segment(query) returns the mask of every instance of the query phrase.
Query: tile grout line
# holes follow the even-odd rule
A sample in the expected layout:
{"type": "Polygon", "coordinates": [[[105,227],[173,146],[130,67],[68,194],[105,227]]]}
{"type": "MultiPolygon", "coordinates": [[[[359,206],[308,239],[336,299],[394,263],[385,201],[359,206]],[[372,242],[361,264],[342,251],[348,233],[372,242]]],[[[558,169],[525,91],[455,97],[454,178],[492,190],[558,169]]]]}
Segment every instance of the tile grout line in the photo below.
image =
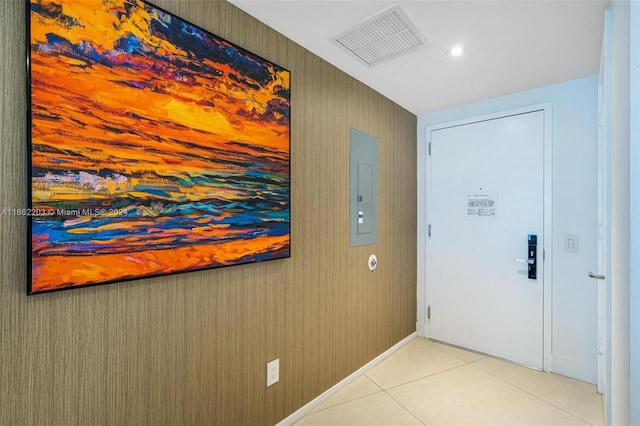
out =
{"type": "Polygon", "coordinates": [[[463,364],[456,366],[452,367],[424,376],[418,378],[412,379],[406,382],[391,386],[389,388],[383,389],[384,392],[412,383],[428,378],[436,376],[441,374],[447,372],[466,366],[468,364],[463,364]]]}
{"type": "MultiPolygon", "coordinates": [[[[401,383],[390,387],[386,389],[381,389],[385,392],[392,389],[430,377],[438,375],[442,373],[448,372],[453,370],[476,362],[486,358],[486,356],[477,360],[471,361],[467,361],[463,359],[444,350],[434,346],[433,349],[439,350],[463,362],[463,364],[452,367],[430,374],[401,383]]],[[[369,377],[369,379],[375,383],[373,379],[369,377]]],[[[376,382],[376,385],[380,386],[376,382]]]]}
{"type": "MultiPolygon", "coordinates": [[[[379,390],[375,392],[352,399],[321,409],[317,409],[307,415],[308,416],[330,409],[352,402],[383,392],[386,394],[399,404],[414,417],[417,417],[386,391],[388,391],[407,384],[430,377],[459,368],[476,361],[467,361],[464,359],[436,346],[432,342],[427,339],[425,339],[429,346],[435,349],[453,357],[463,362],[463,364],[456,366],[431,374],[407,381],[403,383],[392,386],[386,389],[382,388],[374,379],[368,376],[368,373],[364,373],[362,377],[365,377],[373,383],[379,390]]],[[[418,419],[420,423],[424,424],[418,419]]]]}
{"type": "MultiPolygon", "coordinates": [[[[437,347],[434,343],[427,339],[426,339],[430,346],[434,349],[438,350],[459,360],[463,362],[463,364],[453,367],[428,375],[399,384],[388,388],[383,390],[386,394],[419,421],[422,425],[427,426],[420,418],[389,393],[390,390],[427,378],[436,376],[442,373],[448,372],[457,369],[486,358],[486,356],[482,355],[482,358],[472,361],[468,361],[444,349],[437,347]]],[[[379,387],[380,387],[372,378],[368,378],[373,382],[379,387]]]]}
{"type": "Polygon", "coordinates": [[[400,406],[404,410],[417,420],[421,425],[426,426],[417,416],[406,407],[378,385],[375,381],[374,383],[380,390],[369,394],[333,405],[320,410],[314,411],[306,415],[305,417],[309,417],[324,411],[336,408],[343,405],[350,403],[375,395],[379,393],[383,393],[400,406]]]}
{"type": "MultiPolygon", "coordinates": [[[[355,401],[374,395],[381,392],[385,392],[385,390],[378,385],[374,380],[367,376],[366,372],[360,377],[365,377],[373,383],[379,390],[362,396],[345,401],[339,403],[322,409],[317,409],[308,414],[309,415],[330,409],[336,407],[355,401]]],[[[353,383],[349,385],[350,387],[353,383]]]]}
{"type": "Polygon", "coordinates": [[[406,407],[399,401],[391,395],[388,392],[384,391],[389,397],[399,405],[412,416],[421,424],[424,426],[427,426],[426,423],[422,422],[422,421],[419,417],[406,407]]]}
{"type": "MultiPolygon", "coordinates": [[[[537,399],[567,414],[592,426],[596,426],[591,422],[579,416],[560,407],[545,399],[540,397],[517,385],[503,378],[481,368],[477,366],[471,365],[475,368],[513,387],[522,391],[527,394],[532,396],[537,399]]],[[[481,360],[477,360],[469,364],[474,364],[481,360]]]]}
{"type": "Polygon", "coordinates": [[[496,375],[489,371],[485,370],[477,365],[481,361],[488,359],[495,359],[489,355],[471,352],[480,356],[481,358],[469,361],[457,355],[435,345],[435,343],[425,339],[432,349],[436,349],[463,362],[462,364],[433,373],[398,384],[385,389],[366,373],[362,375],[369,380],[376,386],[378,390],[374,392],[318,410],[308,414],[308,416],[315,414],[372,396],[377,394],[383,392],[413,417],[422,425],[427,426],[415,414],[389,393],[393,389],[447,372],[469,365],[480,371],[489,375],[512,387],[520,390],[526,394],[576,419],[585,422],[586,425],[597,426],[593,423],[529,391],[506,379],[496,375]]]}
{"type": "MultiPolygon", "coordinates": [[[[495,375],[488,371],[474,365],[474,367],[512,386],[517,388],[541,401],[566,413],[592,426],[596,426],[591,422],[563,408],[558,406],[553,403],[526,390],[507,380],[495,375]]],[[[461,350],[477,354],[483,357],[466,363],[469,365],[474,364],[485,359],[496,359],[513,364],[511,361],[495,357],[490,355],[468,350],[460,347],[452,346],[461,350]]],[[[444,349],[440,349],[459,359],[465,360],[449,352],[444,349]]],[[[521,366],[524,368],[529,368],[526,366],[521,366]]],[[[448,345],[445,343],[441,343],[439,344],[448,345]]],[[[519,365],[518,363],[513,365],[519,365]]]]}

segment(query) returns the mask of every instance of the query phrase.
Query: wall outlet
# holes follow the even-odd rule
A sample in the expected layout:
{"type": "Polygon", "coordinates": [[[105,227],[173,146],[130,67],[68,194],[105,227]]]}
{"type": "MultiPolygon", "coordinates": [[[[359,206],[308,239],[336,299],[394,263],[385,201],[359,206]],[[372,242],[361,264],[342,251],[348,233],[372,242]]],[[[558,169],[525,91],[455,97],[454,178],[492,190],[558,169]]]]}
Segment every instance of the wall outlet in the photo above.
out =
{"type": "Polygon", "coordinates": [[[267,364],[266,376],[267,374],[266,383],[267,387],[271,386],[279,381],[279,359],[275,359],[267,364]]]}

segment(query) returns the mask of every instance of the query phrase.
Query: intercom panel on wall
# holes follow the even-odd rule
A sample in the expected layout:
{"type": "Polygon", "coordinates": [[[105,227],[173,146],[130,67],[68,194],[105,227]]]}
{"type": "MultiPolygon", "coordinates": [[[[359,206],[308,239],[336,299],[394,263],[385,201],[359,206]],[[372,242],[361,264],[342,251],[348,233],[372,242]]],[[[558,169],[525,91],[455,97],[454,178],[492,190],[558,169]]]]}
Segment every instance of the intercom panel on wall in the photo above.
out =
{"type": "Polygon", "coordinates": [[[377,224],[378,214],[378,138],[358,130],[351,128],[350,133],[350,246],[359,246],[377,244],[378,228],[377,224]]]}

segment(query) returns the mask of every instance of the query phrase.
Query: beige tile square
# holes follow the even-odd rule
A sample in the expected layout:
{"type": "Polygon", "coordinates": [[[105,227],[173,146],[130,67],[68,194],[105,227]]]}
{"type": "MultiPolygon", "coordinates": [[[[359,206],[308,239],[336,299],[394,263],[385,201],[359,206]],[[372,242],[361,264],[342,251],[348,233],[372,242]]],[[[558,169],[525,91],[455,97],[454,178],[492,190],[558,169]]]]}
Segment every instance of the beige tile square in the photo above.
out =
{"type": "Polygon", "coordinates": [[[508,362],[491,358],[486,358],[473,364],[473,365],[514,385],[596,426],[604,424],[604,415],[601,396],[597,392],[597,386],[555,374],[543,372],[513,364],[508,362]]]}
{"type": "Polygon", "coordinates": [[[296,426],[391,426],[422,426],[422,423],[384,392],[379,392],[374,394],[319,411],[311,413],[296,423],[296,426]]]}
{"type": "Polygon", "coordinates": [[[464,361],[436,347],[424,338],[416,338],[410,342],[391,356],[367,372],[367,376],[381,388],[386,389],[415,380],[443,371],[465,364],[464,361]]]}
{"type": "Polygon", "coordinates": [[[473,362],[482,359],[486,357],[486,355],[481,354],[445,344],[434,341],[430,341],[435,347],[442,350],[467,362],[473,362]]]}
{"type": "Polygon", "coordinates": [[[576,425],[587,426],[587,423],[507,383],[469,364],[392,389],[387,392],[403,406],[427,425],[561,425],[565,426],[576,425]]]}
{"type": "Polygon", "coordinates": [[[316,412],[350,401],[382,391],[383,390],[367,377],[363,375],[343,389],[325,401],[313,411],[316,412]]]}

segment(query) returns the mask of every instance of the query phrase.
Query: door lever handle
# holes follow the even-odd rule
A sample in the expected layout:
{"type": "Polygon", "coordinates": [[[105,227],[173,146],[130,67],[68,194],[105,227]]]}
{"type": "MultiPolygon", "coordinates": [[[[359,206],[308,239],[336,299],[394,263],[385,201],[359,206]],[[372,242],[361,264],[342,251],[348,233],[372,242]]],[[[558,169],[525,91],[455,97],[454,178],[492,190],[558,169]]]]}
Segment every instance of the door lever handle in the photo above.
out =
{"type": "Polygon", "coordinates": [[[534,260],[532,259],[514,258],[513,260],[518,263],[533,264],[534,262],[534,260]]]}
{"type": "Polygon", "coordinates": [[[591,272],[589,272],[588,275],[591,278],[600,280],[604,280],[605,278],[605,276],[603,275],[595,274],[591,272]]]}

